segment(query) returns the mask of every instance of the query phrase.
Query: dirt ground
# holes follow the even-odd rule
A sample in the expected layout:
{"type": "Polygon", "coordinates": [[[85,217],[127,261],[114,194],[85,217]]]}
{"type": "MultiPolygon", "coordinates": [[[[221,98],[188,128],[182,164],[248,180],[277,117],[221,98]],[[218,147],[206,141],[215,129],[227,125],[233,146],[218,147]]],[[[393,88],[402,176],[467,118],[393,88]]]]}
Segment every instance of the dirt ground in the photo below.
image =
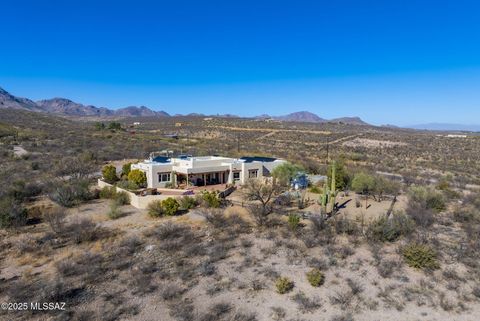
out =
{"type": "MultiPolygon", "coordinates": [[[[379,276],[375,253],[369,245],[358,241],[356,237],[345,235],[336,236],[335,243],[308,248],[287,229],[279,227],[242,233],[232,236],[227,254],[215,263],[215,273],[184,281],[180,279],[166,280],[154,272],[148,284],[155,284],[155,290],[140,295],[131,293],[130,279],[135,268],[117,274],[115,278],[104,283],[92,286],[95,293],[123,293],[125,307],[135,307],[135,313],[127,314],[119,319],[144,321],[155,320],[170,321],[179,320],[171,316],[172,302],[161,298],[164,288],[176,284],[183,289],[181,300],[175,303],[187,309],[192,308],[187,303],[193,303],[193,320],[216,320],[216,318],[205,319],[205,314],[214,304],[227,303],[233,320],[358,320],[362,321],[383,320],[454,320],[475,321],[480,317],[480,302],[471,296],[471,283],[464,280],[462,267],[452,261],[450,267],[459,271],[461,280],[453,285],[441,277],[441,270],[430,274],[399,264],[388,278],[379,276]],[[325,283],[319,287],[312,287],[308,282],[305,275],[313,266],[320,266],[325,276],[325,283]],[[280,294],[275,291],[275,279],[279,276],[285,276],[294,281],[294,288],[290,293],[280,294]],[[254,313],[257,319],[248,319],[248,313],[254,313]],[[460,304],[467,299],[468,304],[460,304]]],[[[208,240],[221,232],[209,225],[198,208],[183,216],[155,219],[150,218],[145,210],[140,210],[128,205],[121,208],[122,217],[111,221],[105,214],[109,208],[109,200],[96,200],[68,210],[68,220],[90,218],[100,226],[113,230],[124,239],[134,235],[146,240],[129,260],[157,260],[156,249],[162,245],[144,237],[145,232],[166,222],[174,222],[187,225],[198,231],[205,233],[206,243],[212,245],[208,240]]],[[[19,255],[2,262],[0,280],[6,280],[38,274],[56,275],[55,264],[85,249],[100,254],[107,252],[109,241],[103,240],[74,248],[66,247],[43,256],[19,255]]],[[[391,201],[376,202],[370,199],[368,208],[355,206],[355,194],[338,198],[339,204],[351,199],[341,210],[342,214],[353,218],[364,215],[369,219],[387,211],[391,201]]],[[[397,244],[387,244],[378,250],[382,257],[381,262],[388,260],[400,260],[397,244]]],[[[102,298],[83,305],[68,308],[101,312],[106,303],[102,298]]],[[[239,206],[226,208],[225,215],[238,215],[246,221],[253,222],[246,209],[239,206]]],[[[30,235],[40,234],[46,230],[45,223],[30,227],[30,235]]],[[[55,314],[31,316],[31,320],[55,320],[55,314]]],[[[405,198],[400,197],[395,210],[405,208],[405,198]]],[[[313,212],[318,209],[318,204],[312,204],[302,211],[313,212]]],[[[0,315],[1,320],[13,320],[11,315],[4,316],[0,315]]],[[[308,194],[311,199],[317,198],[318,194],[308,194]]],[[[240,198],[237,191],[231,198],[240,198]]],[[[281,222],[286,217],[277,217],[281,222]]]]}

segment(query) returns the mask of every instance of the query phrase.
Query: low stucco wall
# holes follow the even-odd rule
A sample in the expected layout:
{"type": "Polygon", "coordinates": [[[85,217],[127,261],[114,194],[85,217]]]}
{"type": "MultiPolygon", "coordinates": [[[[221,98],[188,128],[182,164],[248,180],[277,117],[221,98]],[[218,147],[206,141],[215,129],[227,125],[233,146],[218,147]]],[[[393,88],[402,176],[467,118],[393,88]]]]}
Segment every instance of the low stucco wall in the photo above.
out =
{"type": "MultiPolygon", "coordinates": [[[[127,193],[130,197],[131,205],[137,208],[142,209],[146,209],[152,201],[161,201],[171,197],[174,198],[179,198],[184,195],[152,195],[140,196],[121,188],[117,187],[116,186],[117,192],[121,191],[127,193]]],[[[114,185],[105,182],[99,179],[98,180],[98,187],[102,188],[105,187],[110,187],[114,185]]]]}

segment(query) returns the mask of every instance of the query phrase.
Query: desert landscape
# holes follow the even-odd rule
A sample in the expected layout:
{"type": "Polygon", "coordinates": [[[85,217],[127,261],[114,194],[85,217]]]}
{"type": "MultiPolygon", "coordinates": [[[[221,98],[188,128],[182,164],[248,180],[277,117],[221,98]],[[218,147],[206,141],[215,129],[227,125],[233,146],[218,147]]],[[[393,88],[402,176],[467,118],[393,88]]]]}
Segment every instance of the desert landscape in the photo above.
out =
{"type": "Polygon", "coordinates": [[[237,118],[191,116],[85,119],[12,109],[1,109],[1,262],[1,302],[65,302],[65,310],[35,311],[3,310],[1,318],[7,320],[405,320],[475,320],[480,313],[479,244],[480,199],[479,195],[480,136],[472,133],[460,138],[447,137],[444,133],[337,123],[310,123],[237,118]],[[130,177],[123,176],[124,165],[141,161],[157,150],[170,150],[180,154],[203,155],[220,154],[232,157],[244,155],[273,156],[286,159],[287,165],[324,180],[294,192],[289,184],[281,185],[282,174],[271,173],[278,178],[276,183],[270,179],[240,186],[224,199],[214,191],[181,197],[172,213],[164,203],[144,209],[134,208],[123,192],[97,187],[96,180],[106,176],[105,168],[114,165],[116,186],[127,187],[130,177]],[[325,179],[332,181],[332,163],[336,166],[335,206],[329,210],[322,200],[325,179]]]}

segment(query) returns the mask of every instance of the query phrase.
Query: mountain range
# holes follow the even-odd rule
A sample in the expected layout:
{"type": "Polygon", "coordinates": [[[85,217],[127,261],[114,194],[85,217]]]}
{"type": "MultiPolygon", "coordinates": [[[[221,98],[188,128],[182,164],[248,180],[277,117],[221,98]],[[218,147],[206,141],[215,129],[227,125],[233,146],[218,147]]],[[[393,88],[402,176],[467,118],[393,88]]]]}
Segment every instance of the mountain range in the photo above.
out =
{"type": "MultiPolygon", "coordinates": [[[[0,87],[0,108],[11,108],[69,116],[87,117],[98,116],[129,117],[169,117],[170,115],[164,111],[156,111],[144,106],[130,106],[118,109],[111,109],[104,107],[99,107],[77,103],[65,98],[55,98],[36,101],[36,102],[26,98],[16,97],[0,87]]],[[[260,115],[254,118],[259,119],[272,119],[280,121],[299,122],[325,123],[327,122],[342,123],[356,125],[369,125],[358,117],[347,117],[328,120],[324,119],[313,113],[306,111],[300,111],[281,116],[260,115]]],[[[221,115],[217,114],[212,117],[240,117],[232,114],[221,115]]],[[[207,115],[193,113],[186,116],[196,116],[203,117],[207,115]]],[[[178,114],[175,116],[182,116],[178,114]]]]}
{"type": "Polygon", "coordinates": [[[37,101],[35,102],[29,99],[14,96],[0,87],[0,108],[10,108],[49,113],[68,116],[106,116],[129,117],[150,117],[154,116],[159,117],[169,116],[169,114],[163,111],[155,111],[143,106],[130,106],[114,110],[104,107],[98,107],[91,105],[85,105],[63,98],[55,98],[37,101]]]}

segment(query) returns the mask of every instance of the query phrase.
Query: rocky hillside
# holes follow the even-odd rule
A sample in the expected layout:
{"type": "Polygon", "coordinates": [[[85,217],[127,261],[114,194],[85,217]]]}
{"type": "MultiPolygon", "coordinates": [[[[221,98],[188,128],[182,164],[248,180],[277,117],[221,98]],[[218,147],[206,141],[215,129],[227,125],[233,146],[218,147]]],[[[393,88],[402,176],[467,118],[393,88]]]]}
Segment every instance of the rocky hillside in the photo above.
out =
{"type": "Polygon", "coordinates": [[[170,115],[163,111],[155,111],[143,106],[131,106],[115,110],[104,107],[98,107],[91,105],[85,105],[63,98],[55,98],[43,100],[35,102],[29,99],[14,96],[0,87],[0,108],[10,108],[55,114],[69,116],[106,116],[129,117],[141,117],[150,116],[167,117],[170,115]]]}

